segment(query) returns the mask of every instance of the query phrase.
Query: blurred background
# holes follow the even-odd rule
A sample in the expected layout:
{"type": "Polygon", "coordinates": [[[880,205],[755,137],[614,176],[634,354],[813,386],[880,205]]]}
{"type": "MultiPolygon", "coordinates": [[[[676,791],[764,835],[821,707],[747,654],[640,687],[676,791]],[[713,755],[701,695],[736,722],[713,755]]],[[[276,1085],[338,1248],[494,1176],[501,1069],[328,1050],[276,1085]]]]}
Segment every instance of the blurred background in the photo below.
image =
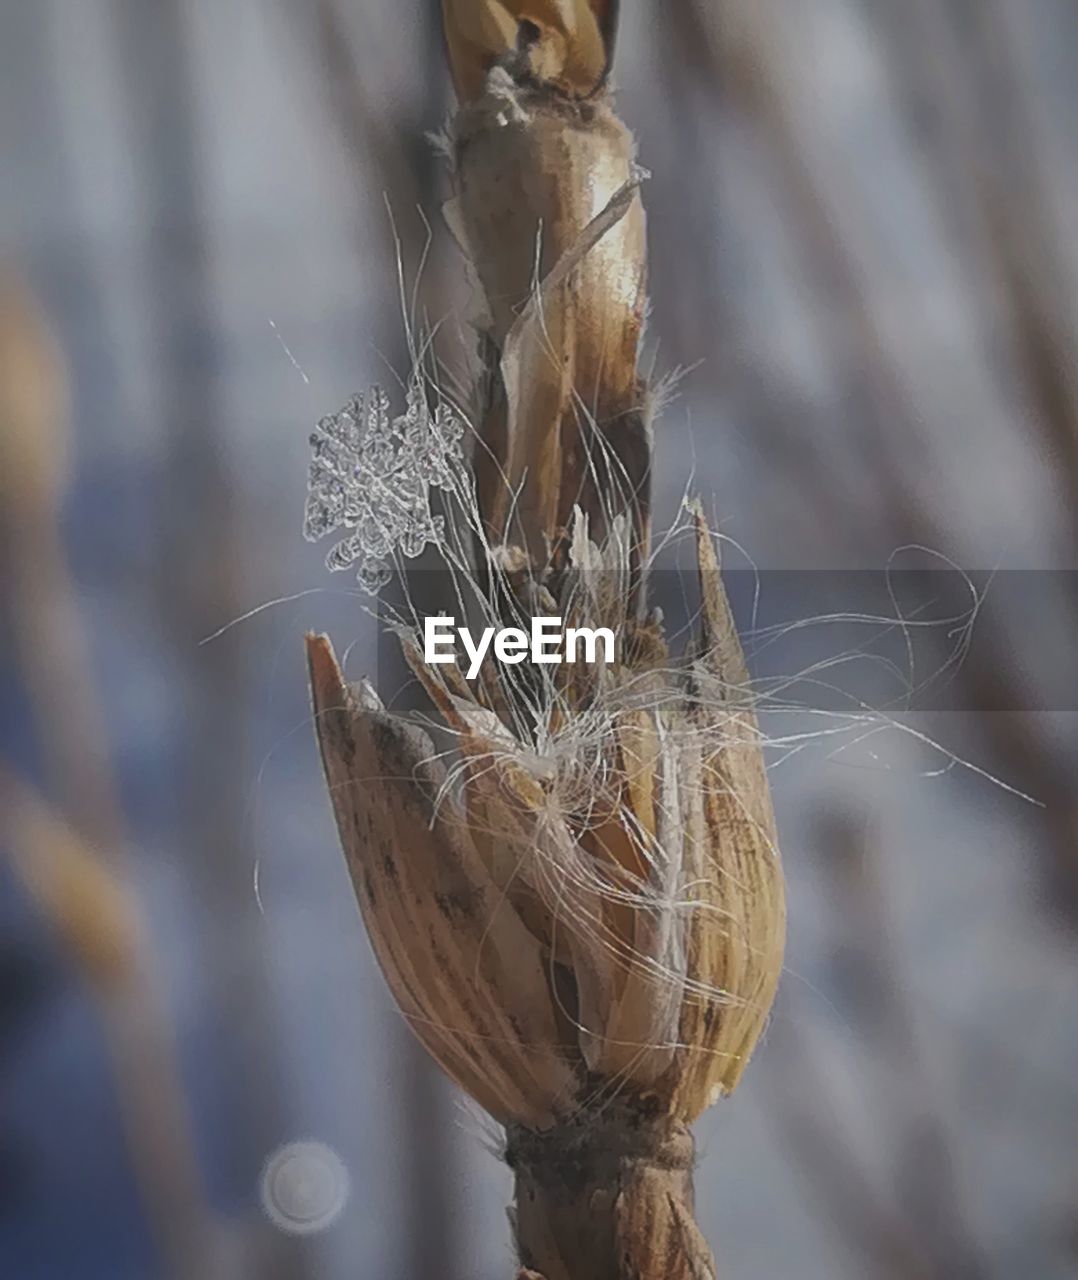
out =
{"type": "MultiPolygon", "coordinates": [[[[329,629],[355,677],[371,665],[374,637],[363,603],[300,537],[309,428],[356,391],[407,372],[390,211],[412,276],[434,231],[421,285],[425,308],[467,347],[465,273],[439,217],[447,177],[427,138],[450,108],[436,0],[4,0],[0,5],[0,887],[0,1275],[17,1280],[147,1280],[221,1276],[470,1280],[511,1276],[507,1175],[488,1150],[492,1135],[425,1060],[391,1005],[360,927],[323,788],[308,712],[301,635],[329,629]]],[[[897,548],[918,544],[969,570],[1004,570],[1026,606],[983,611],[942,710],[925,707],[898,733],[775,751],[773,779],[791,902],[787,970],[770,1030],[739,1092],[700,1124],[699,1215],[727,1279],[1050,1280],[1078,1274],[1078,730],[1072,658],[1078,613],[1078,17],[1073,0],[624,0],[616,75],[623,115],[638,134],[647,183],[657,369],[694,365],[658,427],[659,521],[672,519],[688,477],[755,566],[772,619],[818,611],[810,585],[840,570],[882,571],[897,548]]]]}

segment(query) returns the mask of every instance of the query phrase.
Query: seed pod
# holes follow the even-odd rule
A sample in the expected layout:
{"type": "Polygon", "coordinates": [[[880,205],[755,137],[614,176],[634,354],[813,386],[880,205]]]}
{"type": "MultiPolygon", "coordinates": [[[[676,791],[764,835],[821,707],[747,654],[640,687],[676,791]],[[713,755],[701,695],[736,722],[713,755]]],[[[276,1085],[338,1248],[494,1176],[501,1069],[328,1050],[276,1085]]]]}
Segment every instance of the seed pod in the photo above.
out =
{"type": "Polygon", "coordinates": [[[615,664],[589,667],[572,685],[532,686],[525,697],[491,666],[484,681],[466,682],[454,667],[426,665],[411,642],[405,652],[457,739],[463,766],[458,796],[449,794],[429,738],[383,709],[370,689],[346,686],[324,638],[308,640],[316,721],[341,838],[372,943],[396,1000],[428,1050],[463,1088],[508,1127],[508,1157],[518,1176],[517,1230],[523,1261],[549,1279],[712,1274],[691,1223],[691,1120],[737,1083],[765,1023],[781,967],[784,927],[783,887],[760,745],[743,663],[706,522],[696,514],[703,625],[695,647],[680,663],[670,658],[656,626],[634,621],[625,594],[604,589],[598,576],[625,574],[626,543],[591,544],[582,515],[575,523],[569,559],[590,568],[562,574],[556,608],[613,630],[621,639],[615,664]],[[501,678],[505,720],[485,704],[481,690],[501,678]],[[533,734],[519,729],[538,704],[548,709],[533,734]],[[618,1259],[651,1257],[651,1269],[626,1270],[618,1259]]]}

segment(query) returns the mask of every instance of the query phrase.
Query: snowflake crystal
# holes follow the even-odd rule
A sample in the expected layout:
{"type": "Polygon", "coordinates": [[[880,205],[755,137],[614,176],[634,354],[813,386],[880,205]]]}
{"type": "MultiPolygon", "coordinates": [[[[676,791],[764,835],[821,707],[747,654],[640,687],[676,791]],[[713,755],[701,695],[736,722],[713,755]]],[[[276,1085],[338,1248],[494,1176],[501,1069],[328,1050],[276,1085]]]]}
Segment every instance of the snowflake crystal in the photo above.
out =
{"type": "Polygon", "coordinates": [[[312,449],[303,535],[311,542],[343,529],[350,532],[331,549],[325,563],[332,572],[356,567],[358,584],[373,595],[390,579],[390,562],[397,554],[414,559],[428,544],[440,542],[444,533],[443,518],[430,514],[431,489],[459,490],[463,480],[462,421],[450,406],[440,401],[432,414],[423,386],[414,382],[407,390],[405,413],[391,420],[389,400],[382,388],[373,387],[367,396],[355,395],[339,413],[323,418],[309,438],[312,449]]]}

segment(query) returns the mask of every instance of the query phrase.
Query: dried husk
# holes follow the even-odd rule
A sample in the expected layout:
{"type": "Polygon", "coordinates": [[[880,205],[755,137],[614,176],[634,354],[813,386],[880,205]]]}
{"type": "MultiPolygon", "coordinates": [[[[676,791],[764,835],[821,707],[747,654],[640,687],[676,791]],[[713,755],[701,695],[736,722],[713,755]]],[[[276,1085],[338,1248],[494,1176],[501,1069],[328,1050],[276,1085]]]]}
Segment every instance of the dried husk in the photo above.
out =
{"type": "Polygon", "coordinates": [[[545,83],[517,79],[501,64],[488,75],[482,92],[463,107],[451,125],[454,195],[446,214],[475,271],[483,310],[479,322],[490,353],[490,376],[476,465],[480,505],[491,542],[519,542],[538,564],[580,505],[598,531],[608,511],[609,489],[637,505],[637,541],[646,537],[647,484],[650,453],[646,390],[636,368],[646,299],[645,223],[633,139],[603,89],[586,99],[567,96],[545,83]]]}
{"type": "Polygon", "coordinates": [[[615,662],[562,667],[529,680],[488,662],[477,679],[422,661],[416,637],[403,636],[404,653],[456,743],[460,763],[451,788],[427,735],[383,709],[371,687],[347,685],[325,637],[307,639],[317,730],[342,843],[371,942],[395,999],[422,1042],[452,1078],[506,1127],[506,1157],[516,1176],[514,1227],[526,1280],[702,1280],[716,1271],[692,1213],[693,1120],[739,1080],[766,1023],[781,968],[785,929],[783,882],[759,729],[711,534],[700,510],[693,513],[700,586],[700,630],[688,653],[672,657],[658,621],[647,613],[649,393],[636,367],[645,300],[645,225],[632,136],[615,114],[606,86],[616,5],[582,0],[445,0],[447,43],[462,107],[451,128],[455,197],[446,213],[475,270],[489,376],[475,459],[483,557],[517,567],[515,609],[564,617],[568,625],[609,626],[619,638],[615,662]]]}
{"type": "Polygon", "coordinates": [[[541,1128],[554,1122],[555,1100],[572,1086],[572,1072],[558,1048],[562,1034],[545,974],[541,948],[501,896],[462,824],[439,817],[434,803],[445,777],[429,739],[421,731],[387,714],[370,686],[351,688],[344,682],[326,638],[311,638],[308,644],[311,685],[323,762],[352,881],[376,955],[399,1007],[426,1048],[452,1078],[498,1120],[541,1128]]]}
{"type": "MultiPolygon", "coordinates": [[[[405,650],[457,740],[464,771],[454,793],[426,735],[383,709],[370,688],[346,685],[324,637],[309,639],[316,722],[341,838],[372,944],[396,1000],[423,1043],[453,1079],[509,1129],[508,1155],[517,1175],[517,1232],[524,1262],[550,1280],[621,1276],[710,1275],[708,1256],[691,1221],[691,1121],[739,1080],[765,1023],[781,967],[784,932],[783,884],[761,748],[743,663],[706,522],[696,515],[702,626],[693,650],[677,663],[665,655],[660,635],[626,615],[626,600],[591,591],[589,600],[607,599],[622,643],[614,666],[597,669],[571,695],[600,726],[581,739],[563,701],[542,740],[523,739],[482,700],[483,682],[465,682],[454,667],[427,667],[411,644],[405,650]]],[[[566,577],[560,606],[572,611],[581,583],[566,577]]]]}

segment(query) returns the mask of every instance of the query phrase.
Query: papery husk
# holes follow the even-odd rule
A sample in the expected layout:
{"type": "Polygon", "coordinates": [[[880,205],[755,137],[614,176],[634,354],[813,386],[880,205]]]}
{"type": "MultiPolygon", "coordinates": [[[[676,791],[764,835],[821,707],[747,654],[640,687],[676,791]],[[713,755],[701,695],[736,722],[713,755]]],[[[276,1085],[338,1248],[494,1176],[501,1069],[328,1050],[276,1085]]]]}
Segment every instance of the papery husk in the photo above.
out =
{"type": "MultiPolygon", "coordinates": [[[[454,665],[429,667],[407,639],[404,650],[457,741],[461,762],[459,796],[445,794],[445,774],[426,735],[384,711],[371,689],[346,685],[324,637],[308,640],[319,738],[341,838],[372,944],[396,1000],[423,1043],[453,1079],[508,1128],[508,1157],[517,1177],[515,1225],[522,1262],[549,1280],[714,1275],[713,1262],[692,1218],[690,1124],[706,1106],[735,1086],[764,1027],[781,967],[785,917],[774,824],[748,679],[707,523],[695,513],[701,593],[701,631],[687,659],[673,663],[652,624],[625,617],[626,602],[596,586],[589,598],[621,611],[621,659],[591,691],[614,707],[606,750],[617,763],[613,798],[594,823],[581,829],[554,773],[480,697],[497,674],[468,683],[454,665]],[[637,699],[617,712],[625,688],[637,699]]],[[[574,546],[572,560],[599,574],[614,553],[574,546]]]]}
{"type": "Polygon", "coordinates": [[[541,1128],[554,1123],[556,1100],[572,1091],[572,1069],[559,1051],[564,1034],[550,998],[541,951],[510,905],[502,901],[463,824],[435,807],[445,774],[426,735],[388,715],[369,686],[354,688],[345,683],[326,637],[308,637],[308,656],[317,729],[327,781],[352,882],[376,956],[397,1003],[415,1033],[446,1073],[498,1120],[541,1128]]]}
{"type": "Polygon", "coordinates": [[[704,734],[702,752],[703,811],[693,821],[703,826],[694,842],[701,908],[689,917],[689,973],[705,976],[709,989],[685,1000],[681,1012],[680,1039],[687,1048],[668,1082],[673,1113],[690,1121],[738,1083],[768,1018],[782,968],[786,928],[785,889],[759,727],[753,710],[747,669],[721,577],[713,539],[699,507],[695,519],[701,598],[701,630],[698,643],[698,682],[711,716],[718,707],[725,711],[724,742],[716,744],[714,734],[704,734]]]}
{"type": "Polygon", "coordinates": [[[463,107],[451,125],[454,195],[446,215],[473,267],[482,299],[481,321],[492,365],[475,458],[479,502],[490,541],[524,546],[533,565],[542,563],[579,505],[600,533],[615,491],[620,508],[633,507],[638,543],[646,542],[650,440],[646,389],[636,369],[646,300],[646,240],[633,136],[618,117],[605,90],[584,101],[564,95],[548,84],[517,80],[499,66],[487,78],[482,92],[463,107]]]}
{"type": "Polygon", "coordinates": [[[616,114],[606,85],[617,4],[595,0],[444,0],[448,49],[462,108],[449,129],[455,191],[446,215],[474,270],[481,306],[478,326],[489,372],[474,457],[480,523],[478,580],[496,565],[511,613],[563,616],[568,625],[609,626],[618,635],[615,661],[559,668],[554,676],[511,677],[491,659],[473,682],[455,666],[424,663],[415,636],[403,635],[403,652],[457,745],[452,794],[427,736],[383,710],[371,691],[346,685],[324,637],[308,638],[318,736],[342,842],[374,949],[398,1004],[434,1058],[506,1128],[506,1158],[515,1173],[514,1228],[525,1280],[713,1280],[714,1260],[692,1217],[692,1120],[737,1083],[765,1025],[782,965],[785,908],[774,821],[749,681],[706,520],[694,511],[701,598],[700,632],[689,654],[672,659],[658,617],[648,616],[650,397],[637,365],[645,301],[645,224],[633,138],[616,114]]]}

